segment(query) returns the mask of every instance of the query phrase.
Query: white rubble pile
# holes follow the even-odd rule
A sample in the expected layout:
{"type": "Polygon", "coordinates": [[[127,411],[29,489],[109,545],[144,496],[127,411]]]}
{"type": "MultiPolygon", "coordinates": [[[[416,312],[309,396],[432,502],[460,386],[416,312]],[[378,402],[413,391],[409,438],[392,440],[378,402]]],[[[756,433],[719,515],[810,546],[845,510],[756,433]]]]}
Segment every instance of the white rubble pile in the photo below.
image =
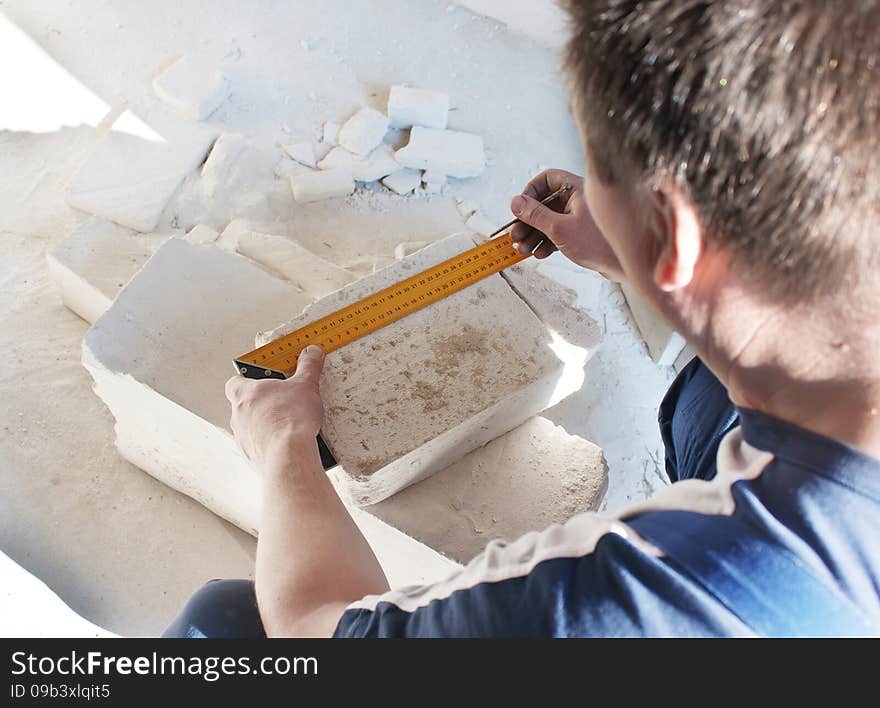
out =
{"type": "MultiPolygon", "coordinates": [[[[449,96],[445,93],[397,85],[391,87],[386,115],[370,107],[362,107],[341,125],[331,121],[324,122],[319,134],[319,145],[305,139],[280,147],[298,165],[319,170],[335,171],[334,179],[311,180],[306,177],[291,181],[296,202],[310,202],[350,194],[354,189],[338,170],[350,170],[353,181],[363,184],[379,181],[390,190],[402,195],[417,193],[434,194],[444,191],[449,177],[465,178],[478,176],[487,165],[482,140],[478,135],[448,130],[449,96]],[[410,129],[408,144],[395,151],[392,145],[398,129],[410,129]]],[[[276,168],[276,174],[285,177],[298,177],[305,173],[283,160],[276,168]]]]}

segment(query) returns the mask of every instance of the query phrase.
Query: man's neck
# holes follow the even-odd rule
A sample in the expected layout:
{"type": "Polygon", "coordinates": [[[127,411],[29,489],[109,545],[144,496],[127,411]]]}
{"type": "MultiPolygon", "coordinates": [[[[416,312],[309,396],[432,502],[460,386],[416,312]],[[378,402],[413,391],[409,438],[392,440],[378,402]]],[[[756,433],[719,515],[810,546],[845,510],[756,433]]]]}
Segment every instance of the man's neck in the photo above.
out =
{"type": "Polygon", "coordinates": [[[762,303],[743,290],[725,288],[716,294],[695,319],[695,348],[728,389],[732,401],[739,406],[754,409],[812,431],[844,442],[880,459],[880,327],[875,316],[859,317],[856,312],[835,313],[833,308],[821,305],[790,307],[762,303]]]}

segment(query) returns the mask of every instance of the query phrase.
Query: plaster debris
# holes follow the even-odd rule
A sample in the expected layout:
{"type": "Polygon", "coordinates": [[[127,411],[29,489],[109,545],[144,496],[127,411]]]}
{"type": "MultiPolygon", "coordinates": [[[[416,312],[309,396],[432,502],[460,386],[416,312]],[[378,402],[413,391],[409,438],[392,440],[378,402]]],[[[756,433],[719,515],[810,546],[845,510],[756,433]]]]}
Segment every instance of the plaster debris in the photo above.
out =
{"type": "Polygon", "coordinates": [[[151,232],[155,230],[165,206],[188,174],[200,165],[214,140],[206,135],[194,138],[193,142],[164,142],[148,140],[112,130],[102,138],[69,183],[65,198],[69,205],[141,232],[151,232]]]}
{"type": "Polygon", "coordinates": [[[219,235],[218,231],[209,226],[201,224],[198,224],[188,231],[184,237],[187,242],[197,245],[211,243],[215,242],[219,235]]]}
{"type": "Polygon", "coordinates": [[[47,255],[49,271],[65,306],[90,323],[94,323],[110,306],[114,299],[124,286],[171,234],[143,234],[135,232],[108,221],[93,217],[69,235],[63,242],[47,255]]]}
{"type": "Polygon", "coordinates": [[[397,85],[391,87],[388,102],[388,114],[392,127],[399,128],[405,128],[416,126],[443,129],[447,127],[449,107],[449,96],[445,93],[397,85]]]}
{"type": "Polygon", "coordinates": [[[353,162],[353,175],[355,180],[361,182],[372,182],[402,170],[403,166],[396,161],[393,148],[389,145],[383,143],[367,156],[353,162]]]}
{"type": "Polygon", "coordinates": [[[340,129],[340,124],[333,122],[324,122],[322,130],[322,142],[334,147],[337,144],[338,136],[340,129]]]}
{"type": "MultiPolygon", "coordinates": [[[[95,380],[95,390],[116,417],[117,448],[126,459],[168,485],[188,495],[251,534],[258,530],[261,483],[254,468],[241,454],[228,428],[229,410],[222,385],[232,372],[228,357],[252,348],[252,329],[302,307],[312,299],[312,295],[274,277],[246,259],[210,245],[196,246],[178,238],[166,241],[86,335],[83,344],[83,363],[95,380]]],[[[459,566],[441,555],[354,506],[349,512],[375,551],[393,586],[438,580],[459,566]]]]}
{"type": "Polygon", "coordinates": [[[197,60],[188,55],[184,55],[155,77],[152,83],[156,95],[168,104],[184,119],[198,121],[206,119],[227,99],[230,93],[229,80],[219,71],[209,68],[204,60],[197,60]]]}
{"type": "Polygon", "coordinates": [[[497,230],[498,226],[496,223],[490,220],[481,213],[477,211],[466,220],[466,226],[472,231],[483,236],[487,236],[497,230]]]}
{"type": "Polygon", "coordinates": [[[324,170],[328,169],[345,168],[352,170],[355,157],[351,152],[341,147],[333,147],[324,158],[317,162],[317,167],[324,170]]]}
{"type": "Polygon", "coordinates": [[[317,159],[314,143],[311,141],[290,144],[282,146],[284,150],[292,159],[301,164],[313,168],[317,167],[317,159]]]}
{"type": "Polygon", "coordinates": [[[686,341],[667,324],[640,298],[632,287],[627,284],[620,284],[636,326],[653,360],[662,366],[672,366],[686,345],[686,341]]]}
{"type": "MultiPolygon", "coordinates": [[[[321,384],[325,410],[322,436],[345,472],[345,487],[356,504],[375,503],[455,462],[470,451],[508,431],[579,388],[584,375],[568,377],[564,365],[551,350],[552,336],[523,302],[497,274],[327,355],[321,384]]],[[[318,301],[285,325],[257,336],[259,346],[420,270],[443,261],[473,246],[473,239],[461,233],[431,245],[318,301]]]]}
{"type": "Polygon", "coordinates": [[[221,248],[225,248],[247,257],[277,277],[290,282],[315,297],[321,297],[341,288],[357,279],[352,273],[329,262],[311,252],[293,238],[264,233],[254,228],[244,220],[235,219],[225,228],[218,244],[221,248]]]}
{"type": "Polygon", "coordinates": [[[396,152],[396,158],[402,165],[413,169],[439,171],[449,176],[460,178],[475,177],[485,169],[486,162],[482,138],[474,134],[456,131],[417,127],[413,127],[408,144],[396,152]]]}
{"type": "Polygon", "coordinates": [[[410,194],[421,185],[421,177],[419,171],[408,169],[402,169],[382,179],[382,183],[387,187],[398,194],[402,195],[406,195],[410,194]]]}
{"type": "Polygon", "coordinates": [[[351,168],[336,168],[334,169],[320,170],[291,176],[290,181],[295,200],[300,203],[307,203],[350,194],[356,189],[351,168]]]}
{"type": "Polygon", "coordinates": [[[417,241],[413,242],[404,242],[399,244],[395,247],[394,254],[396,260],[401,260],[425,247],[431,243],[427,241],[417,241]]]}
{"type": "Polygon", "coordinates": [[[389,118],[373,108],[365,107],[359,110],[340,128],[337,138],[339,145],[358,155],[367,155],[381,143],[389,127],[389,118]]]}
{"type": "MultiPolygon", "coordinates": [[[[487,543],[497,539],[513,541],[528,532],[541,530],[552,524],[562,524],[577,514],[598,509],[608,485],[607,466],[600,448],[541,417],[535,417],[465,456],[460,460],[430,477],[401,491],[391,499],[369,506],[366,510],[429,546],[442,549],[452,559],[465,564],[483,550],[487,543]]],[[[343,474],[337,467],[331,474],[343,474]]]]}

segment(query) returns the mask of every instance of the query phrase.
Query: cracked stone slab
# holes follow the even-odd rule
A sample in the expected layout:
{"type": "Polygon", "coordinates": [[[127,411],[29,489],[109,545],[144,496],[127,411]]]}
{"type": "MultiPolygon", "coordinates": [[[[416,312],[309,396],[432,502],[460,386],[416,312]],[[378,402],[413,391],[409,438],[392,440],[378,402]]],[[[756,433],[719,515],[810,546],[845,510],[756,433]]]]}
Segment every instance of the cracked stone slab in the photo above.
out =
{"type": "MultiPolygon", "coordinates": [[[[554,351],[551,333],[501,276],[496,274],[327,355],[321,385],[326,411],[321,435],[345,472],[347,491],[356,504],[373,504],[451,464],[470,451],[511,430],[530,417],[579,389],[584,377],[582,367],[572,376],[554,351]]],[[[256,337],[259,346],[472,247],[475,242],[466,234],[458,234],[431,245],[316,302],[288,323],[256,337]]]]}

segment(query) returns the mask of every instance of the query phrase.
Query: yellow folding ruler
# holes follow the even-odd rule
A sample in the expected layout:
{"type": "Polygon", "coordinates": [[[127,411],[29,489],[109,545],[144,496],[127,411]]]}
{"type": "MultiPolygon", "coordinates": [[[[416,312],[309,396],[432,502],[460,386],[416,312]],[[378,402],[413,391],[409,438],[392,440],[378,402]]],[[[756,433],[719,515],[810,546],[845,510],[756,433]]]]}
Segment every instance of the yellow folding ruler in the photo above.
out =
{"type": "MultiPolygon", "coordinates": [[[[325,353],[329,353],[452,294],[529,257],[516,251],[512,245],[512,235],[508,232],[372,294],[254,350],[235,358],[234,363],[236,370],[245,377],[258,379],[269,378],[285,379],[295,372],[298,357],[302,350],[313,343],[319,345],[325,353]]],[[[543,200],[546,203],[573,187],[566,185],[543,200]]],[[[513,223],[500,227],[499,232],[513,223]]]]}

